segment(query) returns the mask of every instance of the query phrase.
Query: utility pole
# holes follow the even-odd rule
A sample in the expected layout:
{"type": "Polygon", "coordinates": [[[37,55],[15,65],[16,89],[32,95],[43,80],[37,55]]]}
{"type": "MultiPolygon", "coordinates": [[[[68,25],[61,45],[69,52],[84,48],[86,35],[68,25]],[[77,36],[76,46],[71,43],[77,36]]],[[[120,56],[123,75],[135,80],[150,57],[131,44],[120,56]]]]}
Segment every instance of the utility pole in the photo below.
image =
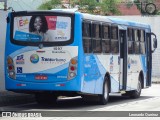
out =
{"type": "Polygon", "coordinates": [[[0,0],[0,2],[4,2],[4,9],[6,12],[7,8],[7,0],[0,0]]]}

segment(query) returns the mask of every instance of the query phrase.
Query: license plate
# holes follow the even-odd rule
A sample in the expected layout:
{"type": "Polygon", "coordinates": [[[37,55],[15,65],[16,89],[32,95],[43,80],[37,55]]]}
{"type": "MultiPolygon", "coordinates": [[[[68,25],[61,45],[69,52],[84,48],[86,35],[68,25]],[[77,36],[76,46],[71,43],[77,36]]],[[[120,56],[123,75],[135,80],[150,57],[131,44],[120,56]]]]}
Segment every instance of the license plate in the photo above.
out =
{"type": "Polygon", "coordinates": [[[49,78],[45,75],[36,75],[35,78],[37,80],[47,80],[49,78]]]}

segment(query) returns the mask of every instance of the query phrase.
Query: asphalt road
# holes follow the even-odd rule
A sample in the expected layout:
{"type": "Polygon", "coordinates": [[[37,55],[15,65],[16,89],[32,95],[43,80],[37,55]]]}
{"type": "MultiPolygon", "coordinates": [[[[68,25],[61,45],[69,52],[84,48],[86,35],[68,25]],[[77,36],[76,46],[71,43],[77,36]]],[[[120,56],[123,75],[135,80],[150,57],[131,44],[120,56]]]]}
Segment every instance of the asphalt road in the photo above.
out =
{"type": "MultiPolygon", "coordinates": [[[[117,111],[154,111],[152,112],[157,111],[160,117],[160,84],[153,84],[152,87],[145,89],[142,90],[142,93],[140,98],[136,99],[132,99],[127,97],[123,97],[119,95],[110,96],[110,97],[109,101],[107,105],[98,105],[95,103],[94,102],[90,103],[83,101],[81,97],[69,98],[60,99],[58,100],[56,105],[38,105],[38,104],[34,102],[34,103],[20,105],[10,106],[0,107],[0,111],[25,111],[29,112],[34,111],[41,111],[52,112],[49,114],[53,114],[53,112],[57,111],[83,111],[83,115],[85,112],[86,111],[90,111],[92,112],[92,116],[95,112],[96,111],[103,111],[101,112],[108,111],[112,111],[112,114],[115,110],[115,117],[117,113],[117,111]]],[[[64,116],[62,115],[62,118],[58,117],[59,118],[54,118],[57,120],[62,119],[64,119],[64,116]]],[[[154,117],[152,120],[159,120],[160,118],[154,117]]],[[[140,120],[146,119],[145,120],[150,119],[147,117],[144,118],[140,118],[140,120]]],[[[55,119],[53,118],[49,117],[51,118],[46,119],[49,120],[55,119]]],[[[9,120],[9,118],[3,118],[1,119],[9,120]]],[[[108,120],[113,119],[111,118],[104,118],[108,120]]],[[[80,114],[79,112],[78,116],[82,116],[80,114]]],[[[121,119],[116,117],[115,119],[121,119]]],[[[124,118],[124,120],[126,119],[128,118],[124,118]]],[[[131,120],[134,119],[133,117],[131,120]]],[[[58,114],[62,114],[62,112],[61,113],[58,114]]],[[[69,119],[69,117],[66,118],[69,119]]],[[[18,119],[16,118],[15,118],[16,120],[18,119]]],[[[35,118],[30,118],[33,119],[35,118]]],[[[138,119],[137,117],[136,120],[138,119]]]]}

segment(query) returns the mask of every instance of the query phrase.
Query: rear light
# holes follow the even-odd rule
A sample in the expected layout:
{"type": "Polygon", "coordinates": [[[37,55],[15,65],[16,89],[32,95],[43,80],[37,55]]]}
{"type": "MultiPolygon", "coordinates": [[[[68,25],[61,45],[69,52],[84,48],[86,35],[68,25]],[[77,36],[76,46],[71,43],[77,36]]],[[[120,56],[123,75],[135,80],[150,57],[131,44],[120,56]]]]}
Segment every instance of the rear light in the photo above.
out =
{"type": "Polygon", "coordinates": [[[9,64],[13,64],[13,60],[9,57],[8,56],[7,63],[9,64]]]}
{"type": "Polygon", "coordinates": [[[71,59],[71,64],[76,65],[77,64],[77,60],[75,59],[71,59]]]}
{"type": "Polygon", "coordinates": [[[70,80],[74,78],[75,76],[76,78],[77,72],[77,63],[78,65],[77,57],[73,58],[70,60],[70,61],[68,75],[68,80],[70,80]]]}
{"type": "Polygon", "coordinates": [[[70,69],[71,71],[75,71],[76,67],[75,69],[75,66],[71,66],[70,69]]]}
{"type": "Polygon", "coordinates": [[[11,57],[8,57],[7,60],[7,66],[8,74],[10,78],[15,79],[15,72],[13,60],[11,57]]]}
{"type": "Polygon", "coordinates": [[[68,75],[71,77],[75,77],[76,75],[76,74],[72,72],[68,75]]]}

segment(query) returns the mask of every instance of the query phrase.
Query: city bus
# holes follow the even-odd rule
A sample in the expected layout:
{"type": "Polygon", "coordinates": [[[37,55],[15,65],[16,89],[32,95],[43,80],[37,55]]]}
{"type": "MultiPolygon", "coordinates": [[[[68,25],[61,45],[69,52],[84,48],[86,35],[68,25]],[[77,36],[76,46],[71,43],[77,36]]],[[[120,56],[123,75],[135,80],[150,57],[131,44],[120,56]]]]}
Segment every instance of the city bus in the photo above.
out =
{"type": "Polygon", "coordinates": [[[134,98],[138,98],[141,93],[141,89],[151,86],[152,54],[157,47],[157,39],[155,34],[151,32],[150,25],[125,20],[114,18],[110,16],[90,15],[92,14],[83,13],[75,11],[55,10],[48,11],[27,11],[9,12],[7,19],[7,26],[5,52],[5,85],[7,90],[22,93],[34,94],[38,104],[47,103],[56,103],[57,97],[62,96],[82,96],[82,98],[95,98],[98,104],[105,105],[108,101],[109,95],[113,93],[117,93],[134,98]]]}

